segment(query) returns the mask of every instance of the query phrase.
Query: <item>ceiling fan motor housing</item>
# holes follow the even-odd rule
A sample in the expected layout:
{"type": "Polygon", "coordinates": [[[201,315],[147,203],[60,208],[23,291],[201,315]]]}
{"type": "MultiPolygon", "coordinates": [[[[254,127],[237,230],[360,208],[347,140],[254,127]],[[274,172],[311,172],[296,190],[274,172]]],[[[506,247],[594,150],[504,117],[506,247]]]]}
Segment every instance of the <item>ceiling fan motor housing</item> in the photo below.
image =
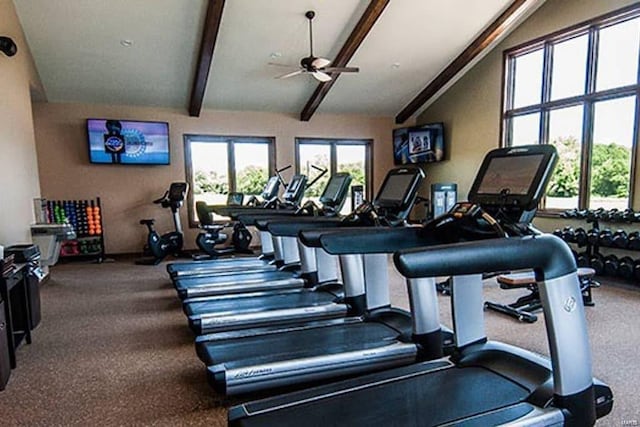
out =
{"type": "Polygon", "coordinates": [[[312,56],[308,56],[310,57],[305,57],[301,59],[300,63],[301,67],[308,71],[316,71],[316,67],[312,63],[318,58],[316,58],[312,56]]]}

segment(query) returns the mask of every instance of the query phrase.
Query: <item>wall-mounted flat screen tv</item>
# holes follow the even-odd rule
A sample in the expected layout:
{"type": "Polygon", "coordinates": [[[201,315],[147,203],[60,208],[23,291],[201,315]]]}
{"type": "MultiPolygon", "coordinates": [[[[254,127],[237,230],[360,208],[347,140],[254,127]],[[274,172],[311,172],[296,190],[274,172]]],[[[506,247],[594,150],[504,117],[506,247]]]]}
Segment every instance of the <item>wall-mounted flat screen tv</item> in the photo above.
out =
{"type": "Polygon", "coordinates": [[[169,147],[169,123],[163,122],[119,120],[109,119],[87,119],[87,126],[90,162],[102,164],[153,165],[166,165],[170,164],[169,147]]]}
{"type": "Polygon", "coordinates": [[[444,128],[443,123],[434,123],[411,127],[394,129],[393,134],[393,146],[394,164],[399,165],[438,162],[444,160],[444,128]]]}

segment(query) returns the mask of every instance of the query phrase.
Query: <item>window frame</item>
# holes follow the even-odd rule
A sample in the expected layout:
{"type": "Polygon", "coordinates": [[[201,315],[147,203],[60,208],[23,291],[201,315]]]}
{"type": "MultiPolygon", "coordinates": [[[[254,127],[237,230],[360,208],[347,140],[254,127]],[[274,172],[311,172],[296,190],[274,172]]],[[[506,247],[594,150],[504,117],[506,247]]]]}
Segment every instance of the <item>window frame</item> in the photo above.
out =
{"type": "Polygon", "coordinates": [[[365,200],[372,200],[373,166],[373,140],[365,138],[360,139],[356,138],[343,138],[295,137],[295,168],[296,174],[300,174],[300,145],[326,145],[330,146],[330,157],[329,161],[330,165],[328,173],[330,177],[337,172],[337,145],[356,145],[365,147],[365,185],[366,189],[365,200]]]}
{"type": "MultiPolygon", "coordinates": [[[[583,106],[583,121],[582,126],[580,175],[578,201],[577,209],[588,209],[590,200],[591,166],[591,156],[593,144],[594,105],[598,102],[631,96],[635,96],[635,119],[631,152],[628,207],[635,206],[636,179],[639,141],[640,111],[640,65],[639,63],[635,84],[596,91],[596,74],[598,38],[601,29],[640,17],[640,3],[631,5],[507,49],[503,53],[502,88],[502,104],[500,122],[500,146],[511,146],[513,118],[529,114],[540,113],[540,120],[538,134],[538,143],[548,143],[549,133],[549,117],[552,110],[580,105],[583,106]],[[554,45],[587,34],[587,62],[585,68],[585,90],[583,94],[551,101],[551,89],[553,50],[554,45]],[[541,103],[512,109],[514,99],[515,61],[517,57],[541,49],[543,50],[541,97],[541,103]]],[[[559,214],[563,209],[545,208],[545,198],[541,204],[542,213],[559,214]]],[[[638,56],[640,64],[640,46],[638,46],[638,56]]]]}
{"type": "Polygon", "coordinates": [[[193,184],[194,174],[192,162],[191,143],[196,142],[224,143],[227,144],[227,172],[229,192],[236,192],[235,148],[235,144],[252,143],[262,143],[268,145],[268,172],[269,176],[275,175],[276,155],[276,138],[272,136],[248,136],[226,135],[198,134],[183,134],[185,170],[185,177],[190,187],[187,197],[187,207],[189,228],[198,228],[200,224],[195,218],[195,203],[193,191],[193,184]]]}

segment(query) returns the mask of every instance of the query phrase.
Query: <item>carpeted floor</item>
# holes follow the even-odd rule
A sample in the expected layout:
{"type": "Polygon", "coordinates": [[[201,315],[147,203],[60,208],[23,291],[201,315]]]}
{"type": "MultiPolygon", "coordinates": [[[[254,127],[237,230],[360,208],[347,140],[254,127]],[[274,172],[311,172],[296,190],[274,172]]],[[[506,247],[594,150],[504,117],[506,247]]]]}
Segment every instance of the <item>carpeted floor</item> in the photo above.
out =
{"type": "MultiPolygon", "coordinates": [[[[226,408],[237,401],[216,395],[207,385],[203,366],[195,355],[192,335],[188,328],[178,300],[162,265],[155,267],[137,266],[125,259],[111,263],[97,264],[65,264],[54,267],[51,280],[42,288],[43,321],[33,334],[33,344],[20,347],[17,356],[18,367],[13,372],[6,390],[0,393],[0,424],[4,426],[24,425],[35,426],[74,425],[195,425],[226,426],[226,408]]],[[[637,394],[640,377],[638,358],[640,339],[640,287],[605,285],[594,291],[596,307],[587,309],[594,359],[595,374],[613,388],[616,400],[613,413],[598,425],[640,425],[640,411],[637,394]]],[[[534,324],[523,324],[495,313],[486,313],[487,331],[490,337],[548,354],[543,319],[534,324]]],[[[395,305],[408,308],[406,289],[400,276],[392,270],[392,298],[395,305]]],[[[511,302],[518,293],[501,291],[492,282],[486,285],[487,299],[511,302]]],[[[448,298],[443,296],[440,300],[443,322],[450,325],[448,298]]]]}

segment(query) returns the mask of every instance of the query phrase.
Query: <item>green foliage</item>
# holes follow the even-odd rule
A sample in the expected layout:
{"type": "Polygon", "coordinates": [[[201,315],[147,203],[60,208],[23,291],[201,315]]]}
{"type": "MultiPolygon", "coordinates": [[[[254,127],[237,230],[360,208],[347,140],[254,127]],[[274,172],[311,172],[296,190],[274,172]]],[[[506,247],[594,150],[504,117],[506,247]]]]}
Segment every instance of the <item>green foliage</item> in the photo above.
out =
{"type": "Polygon", "coordinates": [[[338,171],[339,172],[346,172],[350,174],[352,178],[351,185],[365,185],[365,173],[364,166],[361,161],[354,163],[342,164],[338,171]]]}
{"type": "MultiPolygon", "coordinates": [[[[624,198],[629,196],[630,161],[631,153],[629,148],[613,143],[608,144],[594,144],[591,161],[591,194],[600,197],[607,197],[624,198]]],[[[580,176],[580,158],[581,146],[575,137],[566,137],[552,142],[558,150],[559,160],[552,178],[549,184],[547,194],[552,197],[574,197],[578,195],[580,176]]]]}
{"type": "Polygon", "coordinates": [[[243,169],[236,174],[236,191],[240,192],[246,195],[257,195],[261,194],[268,180],[268,172],[265,168],[252,165],[243,169]]]}
{"type": "Polygon", "coordinates": [[[207,172],[199,170],[195,172],[194,183],[194,188],[193,190],[194,194],[212,193],[221,194],[227,194],[229,191],[228,180],[225,175],[219,175],[214,171],[207,172]]]}
{"type": "Polygon", "coordinates": [[[552,142],[558,152],[559,159],[552,178],[548,186],[547,195],[553,197],[573,197],[578,195],[580,175],[580,146],[575,137],[570,137],[566,138],[561,138],[552,142]]]}
{"type": "Polygon", "coordinates": [[[604,197],[626,198],[629,194],[630,157],[631,155],[629,148],[613,143],[608,144],[594,144],[592,155],[592,184],[591,191],[593,195],[604,197]]]}

